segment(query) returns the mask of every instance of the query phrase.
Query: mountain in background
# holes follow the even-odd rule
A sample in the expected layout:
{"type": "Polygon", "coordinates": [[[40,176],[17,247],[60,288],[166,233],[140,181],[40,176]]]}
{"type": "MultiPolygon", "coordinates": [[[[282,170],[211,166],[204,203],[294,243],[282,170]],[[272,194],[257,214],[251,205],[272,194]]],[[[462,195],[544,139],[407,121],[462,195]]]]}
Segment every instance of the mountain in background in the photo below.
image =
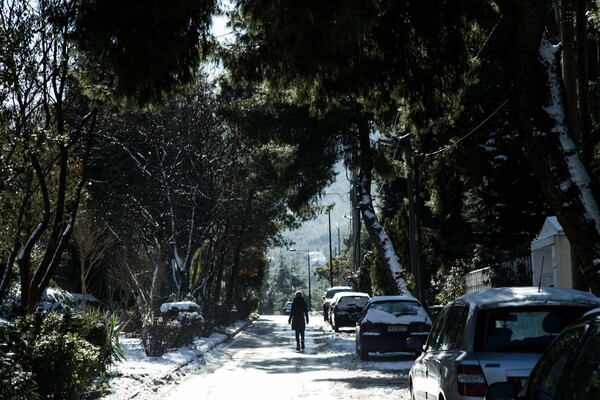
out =
{"type": "Polygon", "coordinates": [[[338,254],[346,236],[351,234],[351,207],[350,196],[351,184],[349,180],[349,175],[341,163],[336,168],[336,180],[325,191],[318,203],[325,206],[334,203],[333,207],[329,213],[326,212],[314,220],[305,222],[299,229],[284,232],[282,236],[295,243],[293,248],[303,252],[292,252],[285,248],[275,248],[270,251],[271,265],[278,264],[280,260],[306,260],[306,250],[310,253],[310,265],[315,267],[328,263],[330,254],[329,239],[329,215],[331,219],[331,249],[334,256],[338,254]]]}

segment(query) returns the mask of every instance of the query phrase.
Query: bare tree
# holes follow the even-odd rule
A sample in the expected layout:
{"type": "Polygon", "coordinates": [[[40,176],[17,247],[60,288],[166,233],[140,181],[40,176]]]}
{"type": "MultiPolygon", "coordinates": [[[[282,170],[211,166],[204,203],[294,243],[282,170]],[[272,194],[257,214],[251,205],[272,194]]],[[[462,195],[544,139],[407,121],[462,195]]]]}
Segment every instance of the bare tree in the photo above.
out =
{"type": "Polygon", "coordinates": [[[88,289],[92,276],[92,272],[97,270],[98,263],[105,257],[113,242],[112,235],[106,227],[101,226],[88,214],[84,214],[78,218],[73,235],[79,253],[80,271],[80,278],[83,310],[87,310],[87,301],[88,289]]]}
{"type": "Polygon", "coordinates": [[[0,63],[5,67],[0,82],[0,92],[9,94],[1,105],[4,115],[8,117],[2,128],[2,142],[7,144],[8,151],[2,154],[2,171],[7,172],[1,190],[11,201],[7,223],[9,247],[1,249],[9,254],[1,256],[5,262],[0,283],[0,293],[4,292],[8,284],[8,278],[14,266],[18,266],[21,289],[21,304],[26,311],[33,311],[37,302],[47,287],[71,238],[86,175],[86,170],[97,113],[96,109],[80,110],[68,101],[69,95],[77,91],[77,83],[72,77],[74,62],[72,56],[74,48],[69,39],[72,35],[76,14],[76,4],[65,0],[53,0],[46,2],[30,2],[23,0],[9,0],[4,2],[0,12],[2,35],[4,40],[0,63]]]}

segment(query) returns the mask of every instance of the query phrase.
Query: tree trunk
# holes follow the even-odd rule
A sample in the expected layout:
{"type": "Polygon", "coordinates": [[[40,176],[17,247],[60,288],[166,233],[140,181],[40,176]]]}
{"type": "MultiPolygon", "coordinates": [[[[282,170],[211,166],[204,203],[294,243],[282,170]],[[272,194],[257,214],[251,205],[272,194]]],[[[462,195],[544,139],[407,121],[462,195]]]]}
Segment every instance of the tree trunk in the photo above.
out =
{"type": "Polygon", "coordinates": [[[571,244],[580,270],[593,293],[600,296],[600,219],[597,204],[591,192],[590,180],[566,125],[564,86],[560,77],[559,58],[555,49],[543,36],[545,24],[544,20],[546,4],[544,0],[533,0],[505,1],[498,1],[501,11],[509,25],[507,40],[507,53],[506,68],[508,81],[512,86],[511,105],[520,139],[526,149],[532,170],[541,186],[546,199],[553,209],[571,244]]]}
{"type": "Polygon", "coordinates": [[[250,217],[254,196],[256,192],[256,188],[252,188],[248,193],[243,217],[240,223],[239,231],[237,237],[237,242],[234,250],[232,266],[227,284],[225,303],[225,310],[228,312],[232,310],[235,286],[244,242],[244,238],[247,228],[247,222],[250,217]]]}
{"type": "Polygon", "coordinates": [[[358,196],[358,207],[360,208],[365,227],[381,259],[387,267],[388,278],[392,284],[391,286],[395,289],[393,294],[409,294],[407,286],[403,277],[404,269],[400,264],[396,253],[392,243],[378,219],[374,209],[371,194],[371,185],[373,164],[371,144],[369,135],[370,131],[367,120],[361,118],[358,128],[360,151],[360,166],[361,170],[357,184],[358,196]]]}

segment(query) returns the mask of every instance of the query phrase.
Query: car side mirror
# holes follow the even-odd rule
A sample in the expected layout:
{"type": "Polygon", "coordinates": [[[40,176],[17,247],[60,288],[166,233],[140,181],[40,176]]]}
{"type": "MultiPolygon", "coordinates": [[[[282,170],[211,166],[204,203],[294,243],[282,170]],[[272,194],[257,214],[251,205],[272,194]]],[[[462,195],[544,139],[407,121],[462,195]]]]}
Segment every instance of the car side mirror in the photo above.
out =
{"type": "Polygon", "coordinates": [[[424,344],[423,339],[416,337],[410,337],[406,339],[406,345],[409,349],[422,353],[424,352],[424,344]]]}
{"type": "Polygon", "coordinates": [[[517,384],[512,382],[496,382],[489,386],[486,392],[485,400],[517,400],[520,398],[518,396],[519,388],[517,384]]]}

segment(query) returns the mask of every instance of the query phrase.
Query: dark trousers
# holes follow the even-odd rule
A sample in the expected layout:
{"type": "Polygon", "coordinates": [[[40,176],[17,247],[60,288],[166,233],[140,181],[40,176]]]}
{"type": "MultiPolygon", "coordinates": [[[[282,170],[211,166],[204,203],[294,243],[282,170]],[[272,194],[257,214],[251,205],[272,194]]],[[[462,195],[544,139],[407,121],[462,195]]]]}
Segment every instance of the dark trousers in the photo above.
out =
{"type": "Polygon", "coordinates": [[[303,330],[296,330],[295,333],[295,335],[297,346],[300,346],[301,343],[303,347],[304,345],[305,331],[303,330]]]}

